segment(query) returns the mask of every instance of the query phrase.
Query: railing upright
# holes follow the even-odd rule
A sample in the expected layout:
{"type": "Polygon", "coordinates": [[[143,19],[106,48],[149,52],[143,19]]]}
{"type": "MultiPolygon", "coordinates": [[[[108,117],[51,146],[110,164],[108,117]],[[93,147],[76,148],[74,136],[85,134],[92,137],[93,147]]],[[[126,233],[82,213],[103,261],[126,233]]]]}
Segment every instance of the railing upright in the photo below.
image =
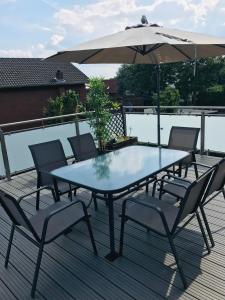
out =
{"type": "Polygon", "coordinates": [[[121,111],[123,122],[123,128],[124,136],[128,135],[127,134],[127,130],[126,119],[126,115],[125,110],[123,106],[121,106],[121,111]]]}
{"type": "Polygon", "coordinates": [[[205,151],[205,112],[203,112],[205,111],[201,112],[201,130],[200,137],[201,135],[200,146],[200,154],[203,155],[205,151]]]}
{"type": "Polygon", "coordinates": [[[77,116],[75,116],[75,125],[76,135],[79,136],[80,134],[79,122],[77,116]]]}
{"type": "Polygon", "coordinates": [[[3,160],[5,170],[6,178],[9,180],[11,180],[11,175],[9,161],[8,156],[7,149],[5,141],[5,136],[1,128],[0,130],[0,138],[1,148],[3,160]]]}

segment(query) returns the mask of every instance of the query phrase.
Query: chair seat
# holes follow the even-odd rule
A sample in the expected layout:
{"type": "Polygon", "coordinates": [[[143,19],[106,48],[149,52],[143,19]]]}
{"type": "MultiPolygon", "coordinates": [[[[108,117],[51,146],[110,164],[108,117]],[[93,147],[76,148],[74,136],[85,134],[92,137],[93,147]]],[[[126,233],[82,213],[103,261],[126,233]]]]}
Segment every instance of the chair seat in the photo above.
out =
{"type": "MultiPolygon", "coordinates": [[[[126,212],[126,216],[130,219],[139,223],[146,227],[159,233],[159,234],[166,235],[166,233],[160,216],[157,212],[150,208],[142,205],[140,204],[133,203],[127,208],[126,212]]],[[[152,204],[160,208],[163,212],[167,221],[170,232],[172,229],[178,213],[179,212],[179,208],[166,202],[165,201],[154,198],[147,195],[142,195],[137,197],[136,196],[135,200],[152,204]]]]}
{"type": "MultiPolygon", "coordinates": [[[[173,195],[180,198],[184,198],[186,190],[185,188],[180,186],[168,183],[169,184],[164,184],[163,187],[162,191],[173,195]]],[[[191,183],[192,182],[187,182],[182,180],[176,179],[170,181],[173,183],[176,183],[184,185],[186,187],[188,187],[191,183]]]]}
{"type": "MultiPolygon", "coordinates": [[[[71,206],[69,207],[63,211],[51,218],[48,224],[45,240],[45,242],[46,242],[50,241],[56,237],[65,230],[84,217],[84,213],[82,207],[80,203],[78,203],[71,206]]],[[[51,213],[61,208],[66,205],[68,205],[68,203],[63,201],[59,201],[49,206],[45,209],[39,210],[38,213],[30,218],[31,225],[33,226],[39,237],[41,239],[44,224],[45,220],[49,215],[51,213]]]]}

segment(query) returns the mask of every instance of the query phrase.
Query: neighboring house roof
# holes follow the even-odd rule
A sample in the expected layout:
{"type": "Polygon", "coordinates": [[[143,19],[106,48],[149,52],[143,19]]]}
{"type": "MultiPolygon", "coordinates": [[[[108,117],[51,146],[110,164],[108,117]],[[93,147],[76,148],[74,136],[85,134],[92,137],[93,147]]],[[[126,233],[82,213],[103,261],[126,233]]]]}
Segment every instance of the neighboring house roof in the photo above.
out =
{"type": "Polygon", "coordinates": [[[43,60],[39,58],[0,58],[0,89],[5,88],[31,87],[40,86],[49,86],[64,85],[83,84],[88,81],[88,77],[77,68],[70,63],[55,62],[43,60]],[[56,80],[56,73],[59,69],[63,74],[63,80],[56,80]]]}

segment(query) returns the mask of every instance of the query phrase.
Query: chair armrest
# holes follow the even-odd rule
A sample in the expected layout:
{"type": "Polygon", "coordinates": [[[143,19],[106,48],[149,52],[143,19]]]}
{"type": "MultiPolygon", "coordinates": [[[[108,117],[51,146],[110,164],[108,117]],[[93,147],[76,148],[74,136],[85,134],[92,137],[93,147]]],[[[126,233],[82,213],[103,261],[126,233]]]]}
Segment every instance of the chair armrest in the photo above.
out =
{"type": "Polygon", "coordinates": [[[126,216],[125,215],[126,210],[126,206],[127,202],[132,202],[139,205],[147,207],[155,211],[160,217],[167,232],[167,233],[171,232],[169,230],[168,224],[167,222],[164,214],[160,207],[157,206],[153,204],[145,202],[139,201],[136,200],[132,198],[125,199],[122,205],[122,217],[126,216]]]}
{"type": "Polygon", "coordinates": [[[179,186],[187,190],[189,188],[187,186],[180,184],[182,183],[177,183],[164,179],[165,180],[161,179],[158,179],[157,182],[160,182],[165,183],[163,182],[174,185],[179,186]]]}
{"type": "Polygon", "coordinates": [[[205,167],[209,169],[213,167],[208,165],[195,162],[191,162],[190,165],[195,165],[205,167]]]}
{"type": "Polygon", "coordinates": [[[29,193],[27,193],[22,196],[18,198],[18,203],[19,203],[25,198],[29,196],[38,192],[39,191],[45,190],[44,189],[53,191],[54,193],[54,189],[48,186],[43,186],[45,187],[41,187],[37,189],[36,189],[33,191],[29,193]]]}
{"type": "Polygon", "coordinates": [[[177,179],[185,182],[191,183],[192,182],[188,180],[181,177],[179,177],[172,175],[166,174],[164,175],[163,175],[161,179],[164,180],[165,177],[177,179]]]}
{"type": "Polygon", "coordinates": [[[83,201],[79,200],[75,200],[77,201],[72,201],[72,202],[67,204],[62,207],[51,212],[45,219],[43,228],[42,233],[42,239],[44,238],[43,234],[45,234],[47,230],[48,224],[49,222],[54,216],[59,214],[70,207],[74,206],[75,205],[80,203],[82,206],[84,213],[85,218],[87,218],[89,217],[87,211],[87,209],[83,201]]]}

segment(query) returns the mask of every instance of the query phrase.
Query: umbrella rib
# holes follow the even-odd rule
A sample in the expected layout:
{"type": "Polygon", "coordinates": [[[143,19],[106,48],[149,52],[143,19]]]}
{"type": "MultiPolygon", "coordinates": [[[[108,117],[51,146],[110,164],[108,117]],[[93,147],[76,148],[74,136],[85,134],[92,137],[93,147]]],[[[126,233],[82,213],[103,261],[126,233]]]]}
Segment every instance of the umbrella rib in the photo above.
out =
{"type": "Polygon", "coordinates": [[[225,45],[216,44],[214,45],[221,48],[225,48],[225,45]]]}
{"type": "Polygon", "coordinates": [[[136,53],[135,51],[134,56],[132,64],[134,64],[137,56],[138,51],[136,49],[136,53]]]}
{"type": "Polygon", "coordinates": [[[165,44],[163,43],[161,44],[157,44],[150,48],[149,50],[145,51],[144,55],[148,54],[157,49],[163,46],[165,44]]]}
{"type": "Polygon", "coordinates": [[[99,49],[94,53],[93,53],[80,62],[79,63],[79,64],[83,64],[85,62],[89,59],[91,58],[100,52],[104,50],[105,49],[99,49]]]}
{"type": "Polygon", "coordinates": [[[134,47],[136,46],[128,46],[127,48],[132,50],[133,51],[137,52],[135,53],[139,53],[143,55],[144,55],[144,54],[142,50],[137,47],[139,46],[134,47]]]}
{"type": "Polygon", "coordinates": [[[176,46],[171,44],[172,47],[174,48],[184,56],[188,59],[193,59],[183,51],[176,46]]]}

